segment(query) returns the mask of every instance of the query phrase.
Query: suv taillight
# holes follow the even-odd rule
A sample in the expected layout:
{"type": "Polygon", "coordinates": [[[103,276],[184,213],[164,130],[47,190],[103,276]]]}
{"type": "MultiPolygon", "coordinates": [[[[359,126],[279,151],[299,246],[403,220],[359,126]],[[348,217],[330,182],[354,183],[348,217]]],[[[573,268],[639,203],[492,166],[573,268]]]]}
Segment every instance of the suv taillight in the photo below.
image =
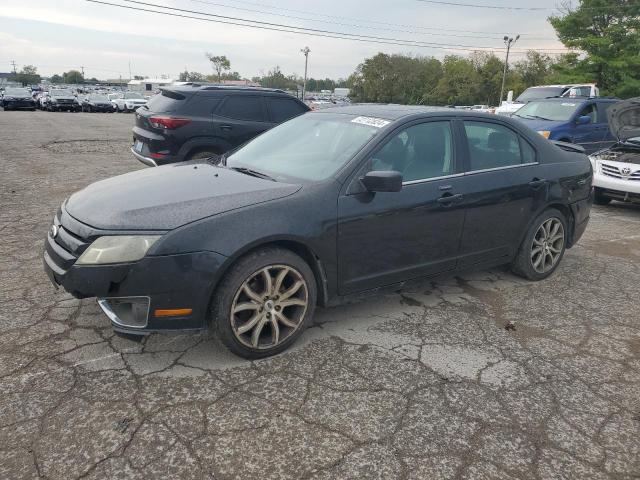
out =
{"type": "Polygon", "coordinates": [[[165,116],[153,116],[149,118],[150,125],[155,128],[172,129],[176,129],[187,124],[191,123],[191,120],[186,118],[180,118],[165,116]]]}

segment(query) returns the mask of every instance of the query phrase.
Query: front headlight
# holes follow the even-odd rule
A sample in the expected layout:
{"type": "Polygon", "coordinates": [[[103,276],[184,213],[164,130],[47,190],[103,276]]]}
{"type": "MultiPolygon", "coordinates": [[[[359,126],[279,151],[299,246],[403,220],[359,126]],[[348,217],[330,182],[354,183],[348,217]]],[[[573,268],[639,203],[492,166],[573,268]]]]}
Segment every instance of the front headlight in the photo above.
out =
{"type": "Polygon", "coordinates": [[[550,137],[551,132],[549,131],[538,131],[538,133],[542,136],[547,139],[550,137]]]}
{"type": "Polygon", "coordinates": [[[91,244],[79,258],[76,263],[80,265],[92,265],[131,262],[142,259],[146,254],[149,249],[160,237],[159,235],[136,235],[126,236],[106,236],[100,237],[91,244]]]}

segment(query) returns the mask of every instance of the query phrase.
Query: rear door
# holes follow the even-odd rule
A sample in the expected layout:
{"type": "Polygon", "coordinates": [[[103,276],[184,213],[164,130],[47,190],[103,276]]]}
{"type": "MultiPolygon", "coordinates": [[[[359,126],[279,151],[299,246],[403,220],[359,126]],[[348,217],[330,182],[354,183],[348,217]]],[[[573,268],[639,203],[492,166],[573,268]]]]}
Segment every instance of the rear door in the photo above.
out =
{"type": "Polygon", "coordinates": [[[269,121],[263,96],[259,94],[251,94],[239,93],[226,96],[219,107],[215,111],[213,128],[216,136],[223,138],[234,148],[239,145],[243,144],[274,125],[271,121],[269,121]]]}
{"type": "Polygon", "coordinates": [[[500,123],[485,119],[469,119],[460,123],[466,146],[465,173],[460,192],[463,196],[466,215],[464,229],[461,241],[459,267],[464,268],[480,264],[508,260],[518,247],[523,232],[539,199],[543,198],[548,184],[545,179],[541,178],[535,150],[527,141],[514,130],[500,123]]]}
{"type": "Polygon", "coordinates": [[[278,124],[302,114],[307,112],[308,108],[296,99],[282,96],[267,96],[265,99],[267,106],[270,121],[276,124],[278,124]]]}

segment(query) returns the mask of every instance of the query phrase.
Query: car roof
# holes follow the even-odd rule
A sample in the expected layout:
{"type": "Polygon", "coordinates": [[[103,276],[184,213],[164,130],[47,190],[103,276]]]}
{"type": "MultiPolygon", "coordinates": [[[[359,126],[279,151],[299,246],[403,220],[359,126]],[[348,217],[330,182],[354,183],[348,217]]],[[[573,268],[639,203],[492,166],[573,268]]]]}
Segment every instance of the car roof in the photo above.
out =
{"type": "Polygon", "coordinates": [[[529,103],[542,102],[561,102],[584,103],[589,101],[593,102],[614,103],[621,101],[617,98],[597,97],[583,97],[580,96],[576,97],[551,97],[534,100],[529,103]]]}
{"type": "Polygon", "coordinates": [[[387,119],[388,120],[396,120],[406,116],[419,114],[432,113],[446,113],[458,115],[463,112],[449,108],[432,106],[415,106],[391,104],[359,104],[355,105],[334,107],[318,111],[318,113],[330,113],[360,116],[367,116],[387,119]]]}
{"type": "Polygon", "coordinates": [[[194,83],[195,84],[175,85],[161,87],[161,90],[171,90],[171,91],[191,93],[199,91],[220,91],[257,92],[287,93],[280,89],[260,87],[217,85],[206,85],[194,83]]]}

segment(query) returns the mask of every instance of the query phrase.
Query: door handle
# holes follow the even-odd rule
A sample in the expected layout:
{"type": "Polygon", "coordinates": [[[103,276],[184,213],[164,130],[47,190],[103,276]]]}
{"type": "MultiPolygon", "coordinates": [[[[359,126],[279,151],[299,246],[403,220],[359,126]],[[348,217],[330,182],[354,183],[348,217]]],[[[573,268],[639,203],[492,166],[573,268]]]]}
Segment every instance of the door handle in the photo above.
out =
{"type": "Polygon", "coordinates": [[[463,200],[463,195],[461,194],[450,195],[452,194],[446,194],[441,197],[437,199],[437,203],[446,207],[450,206],[454,204],[459,203],[463,200]]]}
{"type": "Polygon", "coordinates": [[[221,125],[218,127],[222,130],[232,130],[233,127],[230,125],[221,125]]]}
{"type": "Polygon", "coordinates": [[[530,182],[529,181],[529,185],[532,189],[536,190],[547,184],[547,180],[535,178],[530,182]]]}

